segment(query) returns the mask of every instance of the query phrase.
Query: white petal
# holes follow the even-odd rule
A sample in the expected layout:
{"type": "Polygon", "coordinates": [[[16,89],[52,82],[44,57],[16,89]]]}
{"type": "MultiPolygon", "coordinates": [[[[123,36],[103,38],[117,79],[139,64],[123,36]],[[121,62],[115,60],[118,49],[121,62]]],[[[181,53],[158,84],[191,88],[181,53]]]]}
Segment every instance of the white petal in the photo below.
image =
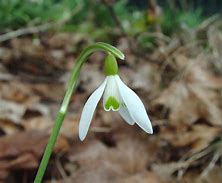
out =
{"type": "Polygon", "coordinates": [[[133,125],[134,125],[135,121],[135,120],[132,119],[131,115],[130,115],[128,110],[125,106],[121,106],[119,110],[120,111],[118,111],[121,116],[128,124],[133,125]]]}
{"type": "Polygon", "coordinates": [[[113,76],[107,76],[107,82],[104,93],[103,98],[103,106],[105,111],[110,111],[110,110],[114,111],[118,111],[120,107],[120,96],[118,88],[117,82],[115,78],[115,76],[111,75],[113,76]],[[107,102],[110,99],[114,101],[113,105],[111,104],[108,106],[106,106],[107,102]]]}
{"type": "Polygon", "coordinates": [[[116,79],[121,97],[125,104],[131,116],[135,121],[145,132],[150,133],[152,134],[153,132],[152,126],[150,121],[146,112],[146,110],[142,102],[135,92],[129,88],[123,83],[119,77],[120,76],[116,76],[116,79]]]}
{"type": "Polygon", "coordinates": [[[88,131],[92,118],[97,105],[100,99],[101,98],[105,88],[107,81],[107,77],[104,82],[96,89],[88,99],[87,102],[86,102],[81,115],[79,126],[79,136],[80,140],[84,140],[88,131]]]}

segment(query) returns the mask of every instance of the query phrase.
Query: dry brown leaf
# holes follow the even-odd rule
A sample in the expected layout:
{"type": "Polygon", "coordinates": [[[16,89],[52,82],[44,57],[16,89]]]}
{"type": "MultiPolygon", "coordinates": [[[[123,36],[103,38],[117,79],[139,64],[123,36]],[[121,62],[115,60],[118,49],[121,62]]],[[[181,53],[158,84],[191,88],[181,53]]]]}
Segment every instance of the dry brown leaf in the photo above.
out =
{"type": "MultiPolygon", "coordinates": [[[[0,81],[8,81],[12,80],[13,77],[14,76],[9,73],[7,71],[3,65],[3,64],[0,63],[0,81]]],[[[1,47],[0,49],[0,59],[1,57],[1,47]]]]}
{"type": "Polygon", "coordinates": [[[32,92],[36,95],[37,95],[43,99],[41,100],[49,100],[58,101],[62,100],[63,95],[64,97],[65,92],[65,88],[63,84],[59,82],[57,83],[37,83],[32,86],[32,92]]]}
{"type": "MultiPolygon", "coordinates": [[[[43,150],[48,139],[48,135],[46,133],[38,131],[29,131],[25,132],[21,132],[8,136],[4,136],[0,138],[0,158],[9,157],[14,157],[25,152],[33,152],[35,155],[40,156],[41,156],[43,150]]],[[[66,142],[65,138],[60,137],[55,148],[56,149],[61,149],[60,145],[66,144],[62,142],[66,142]]],[[[65,146],[69,144],[67,144],[64,146],[64,150],[66,149],[65,146]]]]}
{"type": "MultiPolygon", "coordinates": [[[[148,183],[146,182],[153,183],[172,183],[174,182],[172,179],[166,178],[161,177],[157,175],[153,172],[148,171],[144,171],[134,175],[126,177],[127,178],[120,178],[110,177],[110,180],[98,179],[96,179],[96,183],[136,183],[148,183]]],[[[76,179],[76,177],[68,177],[70,178],[66,178],[63,180],[56,180],[53,182],[58,183],[73,183],[71,182],[80,183],[88,183],[92,182],[92,181],[85,179],[76,179]]],[[[47,181],[47,183],[49,183],[52,181],[47,181]]],[[[92,176],[91,173],[90,176],[92,176]]]]}
{"type": "Polygon", "coordinates": [[[192,66],[186,71],[184,79],[187,83],[191,83],[204,88],[209,89],[221,90],[222,88],[222,78],[214,75],[209,71],[209,65],[201,62],[208,62],[201,56],[197,58],[196,57],[197,61],[193,59],[194,64],[190,65],[192,66]]]}
{"type": "Polygon", "coordinates": [[[20,169],[32,169],[37,167],[38,165],[38,161],[36,159],[35,155],[31,153],[25,153],[20,156],[16,157],[12,160],[11,161],[5,160],[0,160],[0,170],[4,170],[15,169],[13,170],[20,169]]]}
{"type": "Polygon", "coordinates": [[[169,120],[170,118],[170,123],[174,124],[175,125],[179,125],[182,123],[188,124],[192,124],[194,122],[198,119],[202,117],[202,116],[206,111],[199,107],[202,107],[200,101],[193,95],[189,91],[187,87],[184,82],[180,81],[179,82],[175,82],[170,85],[167,89],[163,91],[159,98],[157,98],[154,102],[155,105],[162,105],[165,107],[170,109],[169,120]]]}
{"type": "MultiPolygon", "coordinates": [[[[40,103],[40,97],[33,93],[32,90],[32,85],[29,83],[24,84],[19,80],[14,78],[13,80],[12,80],[8,83],[0,83],[0,90],[1,88],[0,96],[2,100],[0,98],[0,109],[1,107],[0,113],[2,113],[0,119],[7,121],[8,121],[8,125],[10,121],[12,123],[20,124],[20,126],[23,121],[23,118],[27,118],[39,116],[48,116],[49,114],[49,107],[40,103]]],[[[4,128],[4,126],[1,127],[4,128]]],[[[11,126],[14,124],[10,125],[11,126]]]]}
{"type": "Polygon", "coordinates": [[[105,79],[105,75],[99,70],[98,65],[94,64],[94,65],[86,63],[83,68],[81,72],[80,73],[80,79],[79,86],[86,91],[87,91],[88,94],[92,93],[103,81],[105,79]]]}
{"type": "Polygon", "coordinates": [[[60,32],[60,33],[55,34],[50,38],[47,40],[47,42],[51,48],[61,48],[69,50],[73,49],[73,43],[75,38],[73,34],[71,33],[64,33],[60,32]]]}
{"type": "Polygon", "coordinates": [[[3,62],[8,69],[12,72],[14,73],[21,74],[20,76],[25,76],[26,79],[37,79],[34,77],[38,77],[38,81],[45,78],[50,77],[51,79],[55,76],[59,76],[64,69],[64,68],[61,67],[64,59],[64,55],[66,55],[60,53],[60,57],[59,58],[57,53],[57,55],[54,54],[56,53],[51,50],[46,50],[50,48],[48,48],[38,39],[20,38],[19,39],[15,39],[11,40],[10,44],[11,48],[10,50],[11,52],[10,58],[6,60],[3,60],[3,62]]]}
{"type": "Polygon", "coordinates": [[[221,121],[222,115],[220,107],[218,101],[222,99],[218,94],[217,90],[221,90],[222,86],[222,79],[214,76],[200,65],[198,61],[197,64],[192,65],[192,67],[187,68],[184,73],[181,73],[181,78],[179,81],[175,81],[170,84],[168,88],[164,90],[160,97],[155,100],[154,104],[162,105],[169,109],[170,109],[169,118],[171,123],[175,125],[180,125],[181,123],[190,124],[194,123],[199,119],[204,119],[210,123],[214,125],[222,125],[221,121]]]}
{"type": "MultiPolygon", "coordinates": [[[[44,131],[50,134],[52,129],[54,125],[54,122],[52,118],[47,115],[44,116],[34,117],[33,117],[23,120],[22,125],[26,131],[35,130],[44,131]]],[[[73,117],[73,115],[67,115],[62,125],[60,132],[61,135],[67,138],[74,139],[76,139],[78,135],[78,123],[79,117],[73,117]]]]}
{"type": "Polygon", "coordinates": [[[21,118],[22,118],[24,114],[26,109],[23,105],[8,101],[4,100],[0,100],[0,119],[3,120],[7,120],[12,121],[16,123],[17,123],[21,122],[21,118]]]}
{"type": "Polygon", "coordinates": [[[171,162],[173,163],[161,164],[156,164],[152,166],[152,170],[158,174],[159,176],[164,177],[167,179],[167,178],[171,178],[170,177],[174,172],[183,168],[187,167],[187,163],[185,162],[171,162]]]}
{"type": "Polygon", "coordinates": [[[165,178],[162,176],[157,175],[153,172],[142,172],[135,175],[131,176],[130,176],[126,178],[115,181],[115,183],[136,183],[134,182],[139,183],[148,183],[146,182],[153,183],[172,183],[172,180],[168,179],[170,178],[165,178]]]}
{"type": "Polygon", "coordinates": [[[163,128],[161,131],[161,137],[169,142],[174,146],[178,148],[189,147],[190,147],[186,155],[190,154],[190,155],[200,151],[207,147],[222,131],[222,129],[216,127],[212,127],[204,125],[200,125],[196,124],[198,125],[194,125],[190,128],[184,129],[185,130],[177,129],[170,130],[166,128],[165,131],[163,128]]]}
{"type": "Polygon", "coordinates": [[[17,124],[11,121],[5,120],[0,120],[0,128],[5,134],[10,135],[18,131],[22,128],[22,125],[21,124],[17,124]]]}
{"type": "Polygon", "coordinates": [[[13,78],[13,79],[9,81],[11,82],[5,83],[0,84],[1,93],[0,94],[1,98],[7,100],[15,102],[22,104],[29,104],[35,102],[37,102],[39,99],[39,97],[35,96],[31,90],[29,82],[25,84],[23,83],[17,79],[13,78]]]}
{"type": "Polygon", "coordinates": [[[26,131],[36,130],[45,131],[49,132],[52,128],[53,127],[53,123],[52,119],[47,116],[41,116],[37,117],[33,117],[26,119],[23,120],[22,125],[26,131]]]}
{"type": "MultiPolygon", "coordinates": [[[[138,64],[137,69],[132,71],[134,72],[130,74],[127,72],[128,74],[124,77],[128,77],[133,82],[130,82],[130,88],[143,90],[145,92],[149,92],[151,96],[155,92],[156,95],[158,91],[158,85],[160,81],[160,76],[157,70],[157,68],[152,65],[148,63],[140,63],[142,64],[138,64]]],[[[124,71],[123,73],[125,73],[124,71]]]]}
{"type": "Polygon", "coordinates": [[[184,175],[184,176],[180,182],[183,183],[221,183],[222,181],[222,176],[221,171],[222,173],[222,168],[219,166],[215,166],[212,171],[209,172],[208,176],[203,178],[199,176],[198,168],[193,171],[191,171],[184,175]]]}
{"type": "MultiPolygon", "coordinates": [[[[26,132],[20,132],[13,135],[1,137],[0,140],[0,172],[3,171],[9,171],[17,169],[37,168],[39,161],[41,157],[49,136],[45,133],[38,131],[28,131],[26,132]]],[[[63,137],[61,135],[58,139],[54,149],[54,153],[63,152],[67,151],[69,147],[67,140],[63,137]]]]}
{"type": "Polygon", "coordinates": [[[76,148],[76,153],[70,157],[71,162],[75,162],[77,161],[80,165],[80,169],[75,171],[76,172],[72,174],[71,179],[76,181],[77,182],[85,182],[83,183],[92,182],[98,182],[98,183],[102,182],[106,182],[110,179],[113,179],[120,176],[120,175],[124,173],[114,164],[105,159],[106,156],[107,158],[108,149],[106,146],[101,143],[97,141],[92,141],[86,146],[81,148],[81,146],[79,147],[75,147],[74,152],[76,148]]]}
{"type": "Polygon", "coordinates": [[[209,42],[209,45],[212,47],[214,56],[218,59],[219,59],[221,58],[218,58],[222,56],[221,45],[222,47],[222,34],[220,29],[218,28],[221,26],[221,22],[220,24],[216,23],[216,24],[211,26],[208,30],[207,34],[209,42]]]}
{"type": "Polygon", "coordinates": [[[3,62],[6,62],[13,58],[12,55],[13,57],[11,50],[11,49],[4,47],[0,47],[0,60],[3,60],[3,62]]]}
{"type": "Polygon", "coordinates": [[[65,119],[61,128],[60,134],[67,138],[71,139],[72,140],[77,138],[78,136],[78,132],[79,118],[75,117],[73,117],[70,115],[68,115],[65,119]]]}
{"type": "Polygon", "coordinates": [[[121,123],[116,123],[116,131],[112,133],[98,135],[101,141],[90,139],[89,137],[82,143],[75,143],[73,149],[69,155],[69,160],[74,163],[78,164],[79,168],[75,170],[71,177],[71,180],[76,180],[76,182],[113,182],[126,179],[129,177],[139,174],[140,172],[144,172],[151,163],[156,155],[155,147],[153,143],[149,139],[148,134],[139,133],[135,131],[135,127],[133,128],[129,128],[127,132],[126,128],[127,124],[122,127],[121,123]]]}

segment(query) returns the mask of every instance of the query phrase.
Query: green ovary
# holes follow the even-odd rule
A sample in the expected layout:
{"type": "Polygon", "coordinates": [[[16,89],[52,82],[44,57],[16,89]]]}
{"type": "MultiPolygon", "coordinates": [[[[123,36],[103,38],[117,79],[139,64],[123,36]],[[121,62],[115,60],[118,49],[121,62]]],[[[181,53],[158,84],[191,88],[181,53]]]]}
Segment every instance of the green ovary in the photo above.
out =
{"type": "Polygon", "coordinates": [[[104,69],[105,73],[107,76],[114,75],[118,74],[118,66],[115,56],[109,53],[106,58],[105,60],[104,69]]]}
{"type": "Polygon", "coordinates": [[[114,97],[110,96],[106,102],[105,105],[105,109],[108,110],[109,110],[112,106],[113,110],[118,110],[120,106],[120,104],[114,97]]]}

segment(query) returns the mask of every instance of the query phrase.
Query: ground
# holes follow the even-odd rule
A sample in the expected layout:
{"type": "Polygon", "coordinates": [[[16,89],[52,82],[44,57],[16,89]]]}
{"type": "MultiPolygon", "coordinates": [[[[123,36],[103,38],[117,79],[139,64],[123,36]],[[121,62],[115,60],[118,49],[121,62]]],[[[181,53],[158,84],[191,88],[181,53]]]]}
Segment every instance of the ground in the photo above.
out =
{"type": "MultiPolygon", "coordinates": [[[[129,182],[170,183],[174,182],[195,183],[218,183],[222,181],[221,170],[221,139],[222,99],[221,93],[222,83],[221,68],[221,51],[222,37],[215,24],[206,22],[189,37],[186,33],[170,38],[160,37],[156,49],[151,52],[144,52],[135,41],[123,35],[112,43],[120,49],[127,56],[124,61],[118,60],[119,66],[119,73],[122,80],[140,96],[146,108],[154,129],[154,135],[149,135],[142,131],[137,125],[131,126],[124,122],[117,112],[104,112],[101,102],[97,108],[88,134],[85,141],[81,142],[78,137],[78,124],[82,109],[89,95],[95,90],[105,77],[103,73],[103,64],[105,53],[94,53],[82,68],[76,90],[72,97],[69,108],[43,182],[69,182],[84,183],[91,182],[116,183],[129,182]],[[205,35],[203,40],[196,39],[200,35],[205,35]]],[[[20,182],[24,183],[33,181],[39,163],[66,89],[71,71],[80,52],[90,43],[81,38],[75,33],[47,32],[35,36],[25,35],[2,42],[0,46],[0,160],[0,181],[9,183],[20,182]]]]}

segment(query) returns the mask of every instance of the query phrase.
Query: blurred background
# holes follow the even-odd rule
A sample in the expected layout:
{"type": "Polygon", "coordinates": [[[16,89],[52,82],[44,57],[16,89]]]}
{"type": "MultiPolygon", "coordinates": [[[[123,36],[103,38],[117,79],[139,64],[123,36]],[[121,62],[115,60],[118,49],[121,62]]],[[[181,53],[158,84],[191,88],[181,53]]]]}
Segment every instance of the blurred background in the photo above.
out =
{"type": "Polygon", "coordinates": [[[57,113],[65,92],[70,73],[80,52],[88,45],[100,41],[109,43],[119,48],[127,56],[125,61],[118,60],[120,75],[124,82],[140,96],[145,105],[154,129],[154,135],[149,135],[142,131],[137,125],[131,126],[124,122],[117,113],[104,111],[101,102],[94,116],[90,130],[84,142],[80,141],[78,137],[78,125],[83,106],[88,97],[104,79],[103,69],[104,53],[94,53],[82,69],[75,94],[74,94],[58,140],[44,178],[44,183],[132,183],[136,182],[141,183],[222,183],[222,177],[222,37],[221,0],[168,0],[164,1],[150,0],[39,0],[0,0],[0,182],[15,183],[32,183],[57,113]]]}

